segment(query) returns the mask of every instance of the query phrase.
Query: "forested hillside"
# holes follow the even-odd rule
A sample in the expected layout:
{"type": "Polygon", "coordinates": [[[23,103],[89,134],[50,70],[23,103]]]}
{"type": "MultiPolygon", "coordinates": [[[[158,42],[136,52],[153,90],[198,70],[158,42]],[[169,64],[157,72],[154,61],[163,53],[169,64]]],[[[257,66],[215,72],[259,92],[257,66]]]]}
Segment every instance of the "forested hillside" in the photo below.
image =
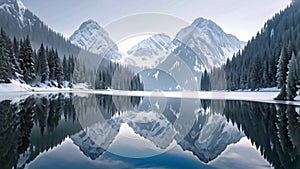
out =
{"type": "Polygon", "coordinates": [[[277,99],[285,99],[292,100],[296,95],[296,91],[298,90],[297,85],[300,85],[300,27],[300,2],[294,2],[284,10],[277,14],[271,19],[267,21],[262,29],[247,44],[244,49],[234,55],[231,61],[228,59],[226,63],[222,68],[216,69],[212,72],[211,76],[215,76],[212,74],[219,74],[215,72],[225,71],[226,87],[228,90],[247,89],[255,90],[260,88],[277,87],[282,90],[277,99]]]}
{"type": "Polygon", "coordinates": [[[35,51],[32,47],[29,37],[20,40],[20,41],[15,38],[12,41],[6,34],[3,30],[1,30],[0,39],[0,82],[9,83],[11,79],[15,79],[19,80],[28,84],[37,84],[38,81],[44,83],[52,81],[57,81],[56,87],[62,87],[64,81],[70,81],[70,78],[73,71],[74,64],[74,60],[73,56],[68,57],[68,61],[65,57],[63,65],[61,62],[57,50],[53,48],[49,48],[41,44],[39,50],[35,51]]]}
{"type": "MultiPolygon", "coordinates": [[[[34,50],[32,46],[31,41],[28,36],[24,39],[18,40],[16,38],[10,39],[8,35],[1,29],[0,38],[0,83],[10,83],[12,79],[14,79],[24,83],[39,87],[43,85],[43,84],[60,88],[65,87],[72,87],[73,84],[84,83],[89,87],[100,89],[106,89],[108,88],[128,90],[143,90],[143,85],[140,79],[139,75],[134,75],[130,69],[122,65],[104,59],[101,63],[96,63],[96,65],[100,64],[99,69],[95,71],[91,71],[88,66],[88,64],[73,56],[74,55],[60,57],[58,53],[57,49],[47,47],[42,43],[37,51],[34,50]],[[59,59],[63,57],[63,60],[59,59]]],[[[97,55],[94,57],[102,57],[97,55]]]]}
{"type": "Polygon", "coordinates": [[[50,28],[34,14],[28,9],[24,5],[21,0],[0,0],[0,26],[7,34],[11,38],[16,37],[17,39],[21,39],[27,36],[30,38],[32,47],[35,49],[39,48],[41,43],[44,43],[45,46],[49,46],[49,48],[55,48],[58,52],[59,56],[63,57],[63,55],[76,55],[80,52],[80,48],[74,45],[60,34],[54,31],[50,28]]]}

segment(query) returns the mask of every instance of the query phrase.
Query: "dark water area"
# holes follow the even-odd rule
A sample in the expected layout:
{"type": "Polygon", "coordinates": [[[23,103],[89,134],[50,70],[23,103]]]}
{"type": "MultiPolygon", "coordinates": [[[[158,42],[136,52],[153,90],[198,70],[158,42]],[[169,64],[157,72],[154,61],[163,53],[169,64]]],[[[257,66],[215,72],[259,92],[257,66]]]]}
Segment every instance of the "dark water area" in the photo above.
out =
{"type": "Polygon", "coordinates": [[[99,95],[53,94],[49,95],[33,95],[20,100],[0,100],[0,169],[21,168],[39,169],[66,168],[162,168],[251,168],[274,168],[295,169],[300,168],[300,107],[291,105],[238,101],[206,100],[119,96],[99,95]]]}

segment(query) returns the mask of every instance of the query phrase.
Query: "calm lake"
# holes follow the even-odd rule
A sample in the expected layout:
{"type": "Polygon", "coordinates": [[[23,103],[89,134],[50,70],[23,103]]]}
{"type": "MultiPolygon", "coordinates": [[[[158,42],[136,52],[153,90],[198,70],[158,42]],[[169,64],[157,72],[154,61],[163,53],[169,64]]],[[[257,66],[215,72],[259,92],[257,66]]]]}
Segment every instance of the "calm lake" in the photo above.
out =
{"type": "Polygon", "coordinates": [[[277,168],[296,169],[300,168],[300,107],[290,105],[240,101],[206,100],[147,97],[138,97],[80,94],[56,94],[44,95],[33,95],[20,100],[1,100],[0,105],[0,169],[22,168],[37,169],[78,169],[85,168],[89,169],[98,168],[108,169],[127,168],[179,168],[189,169],[214,168],[243,169],[277,168]]]}

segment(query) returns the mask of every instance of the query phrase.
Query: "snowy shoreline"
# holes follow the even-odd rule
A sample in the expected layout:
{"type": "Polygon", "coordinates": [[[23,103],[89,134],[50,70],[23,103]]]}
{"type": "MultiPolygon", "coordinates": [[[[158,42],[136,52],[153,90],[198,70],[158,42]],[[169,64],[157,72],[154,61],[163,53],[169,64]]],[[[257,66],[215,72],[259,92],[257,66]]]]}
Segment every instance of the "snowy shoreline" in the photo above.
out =
{"type": "Polygon", "coordinates": [[[46,88],[34,87],[21,83],[17,81],[12,81],[12,83],[0,85],[0,100],[13,100],[15,101],[23,99],[31,95],[36,94],[66,93],[83,94],[99,94],[117,96],[133,96],[156,97],[181,98],[192,99],[222,100],[231,100],[254,101],[259,102],[274,103],[296,105],[300,105],[300,96],[296,96],[295,101],[285,101],[273,100],[278,95],[279,91],[275,88],[267,89],[262,89],[259,91],[211,91],[134,91],[112,90],[94,90],[88,89],[83,85],[75,85],[74,88],[64,88],[48,87],[46,88]]]}

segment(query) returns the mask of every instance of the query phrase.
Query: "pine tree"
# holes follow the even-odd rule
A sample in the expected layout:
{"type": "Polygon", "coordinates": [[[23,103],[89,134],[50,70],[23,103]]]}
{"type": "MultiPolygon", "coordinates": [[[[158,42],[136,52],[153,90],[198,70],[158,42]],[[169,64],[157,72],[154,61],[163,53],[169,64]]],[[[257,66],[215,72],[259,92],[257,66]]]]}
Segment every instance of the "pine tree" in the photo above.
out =
{"type": "Polygon", "coordinates": [[[264,55],[263,66],[262,72],[263,71],[262,79],[262,83],[261,87],[265,88],[267,87],[271,87],[270,85],[271,81],[269,77],[269,69],[270,63],[269,63],[267,54],[265,51],[264,55]]]}
{"type": "Polygon", "coordinates": [[[289,59],[287,52],[285,48],[284,47],[281,51],[280,57],[278,63],[277,68],[277,72],[276,76],[277,80],[277,86],[278,88],[282,88],[286,84],[286,80],[288,69],[287,67],[289,59]]]}
{"type": "Polygon", "coordinates": [[[63,62],[63,66],[62,64],[63,69],[64,79],[66,81],[68,81],[68,73],[69,75],[68,68],[69,70],[68,66],[69,66],[67,62],[66,56],[64,54],[63,62]]]}
{"type": "MultiPolygon", "coordinates": [[[[259,88],[260,84],[260,81],[261,77],[259,75],[259,67],[258,62],[254,62],[253,64],[252,62],[252,68],[250,76],[251,81],[250,82],[250,87],[251,91],[253,91],[258,88],[259,88]]],[[[257,59],[259,58],[254,58],[257,59]]]]}
{"type": "Polygon", "coordinates": [[[205,70],[202,76],[201,83],[201,90],[206,91],[210,91],[211,90],[211,86],[209,74],[208,74],[207,70],[205,70]]]}
{"type": "Polygon", "coordinates": [[[6,68],[8,72],[8,75],[9,79],[16,78],[17,78],[16,73],[18,73],[20,71],[19,69],[17,60],[15,56],[16,56],[14,51],[12,42],[10,38],[3,32],[2,33],[2,38],[4,46],[4,50],[3,51],[6,58],[4,62],[6,64],[6,68]]]}
{"type": "Polygon", "coordinates": [[[20,48],[18,40],[14,37],[13,42],[13,52],[16,60],[15,61],[15,65],[16,73],[18,73],[18,76],[21,76],[22,72],[20,68],[19,62],[20,56],[20,48]]]}
{"type": "Polygon", "coordinates": [[[37,67],[39,67],[40,74],[39,74],[41,77],[41,82],[44,83],[48,80],[49,80],[49,71],[48,60],[47,58],[45,49],[43,44],[42,43],[38,52],[38,57],[39,63],[37,64],[41,65],[37,67]]]}
{"type": "Polygon", "coordinates": [[[299,50],[296,58],[297,62],[296,67],[296,71],[297,79],[296,83],[299,87],[300,85],[300,52],[299,50]]]}
{"type": "Polygon", "coordinates": [[[49,49],[51,50],[45,50],[48,51],[47,57],[48,59],[49,75],[49,80],[56,80],[55,75],[55,66],[56,68],[55,61],[55,53],[54,49],[49,49]]]}
{"type": "Polygon", "coordinates": [[[10,38],[4,33],[3,35],[4,41],[4,54],[6,58],[5,59],[6,68],[8,73],[7,76],[8,74],[8,79],[11,79],[15,77],[16,67],[15,69],[15,64],[12,64],[16,62],[16,60],[14,56],[12,45],[10,38]]]}
{"type": "Polygon", "coordinates": [[[276,100],[285,100],[286,96],[287,96],[286,89],[286,85],[283,85],[280,90],[280,91],[279,95],[274,99],[276,100]]]}
{"type": "Polygon", "coordinates": [[[55,65],[55,80],[57,80],[58,86],[60,88],[62,87],[63,83],[63,76],[64,76],[62,68],[58,54],[58,53],[59,52],[55,51],[54,59],[55,65]]]}
{"type": "Polygon", "coordinates": [[[9,69],[8,60],[9,56],[9,52],[7,51],[6,36],[2,29],[1,28],[0,39],[0,83],[8,83],[10,82],[9,69]]]}
{"type": "Polygon", "coordinates": [[[73,77],[74,71],[75,60],[73,56],[70,56],[68,60],[69,65],[68,66],[68,71],[67,78],[69,82],[72,82],[73,81],[73,77]]]}
{"type": "Polygon", "coordinates": [[[23,42],[21,45],[20,54],[20,59],[22,60],[21,65],[22,63],[21,69],[22,67],[24,80],[27,83],[32,83],[35,78],[35,65],[33,53],[33,49],[32,49],[30,41],[28,35],[27,37],[23,42]]]}
{"type": "Polygon", "coordinates": [[[81,65],[79,59],[76,59],[75,62],[76,62],[74,66],[72,81],[74,83],[82,83],[81,78],[82,78],[81,75],[81,65]]]}
{"type": "Polygon", "coordinates": [[[8,74],[10,79],[15,78],[16,76],[17,69],[16,68],[16,62],[17,64],[13,50],[12,44],[10,39],[8,37],[6,42],[7,44],[8,57],[10,57],[7,60],[8,72],[9,72],[8,74]]]}
{"type": "Polygon", "coordinates": [[[287,91],[287,97],[285,97],[289,100],[294,100],[294,98],[295,98],[297,94],[296,93],[298,89],[297,88],[296,83],[297,79],[298,79],[296,74],[297,62],[294,52],[292,55],[292,59],[290,61],[288,65],[288,68],[289,72],[288,70],[287,85],[286,89],[287,91]]]}

